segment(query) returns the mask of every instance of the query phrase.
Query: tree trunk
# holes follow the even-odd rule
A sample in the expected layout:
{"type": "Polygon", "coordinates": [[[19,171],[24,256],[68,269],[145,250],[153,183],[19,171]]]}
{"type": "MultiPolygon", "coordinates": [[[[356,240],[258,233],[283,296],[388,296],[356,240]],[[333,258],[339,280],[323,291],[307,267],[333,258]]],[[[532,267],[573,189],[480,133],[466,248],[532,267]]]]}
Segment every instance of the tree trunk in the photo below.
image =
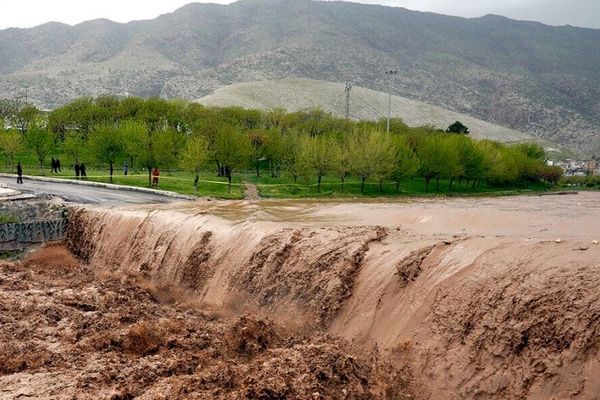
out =
{"type": "Polygon", "coordinates": [[[398,180],[400,179],[396,180],[396,193],[399,193],[400,184],[400,180],[398,180]]]}
{"type": "Polygon", "coordinates": [[[256,173],[257,177],[261,176],[259,174],[259,158],[256,158],[256,173]]]}
{"type": "Polygon", "coordinates": [[[110,183],[113,183],[113,161],[111,161],[109,162],[110,180],[109,178],[110,183]]]}
{"type": "Polygon", "coordinates": [[[321,185],[322,175],[319,175],[318,178],[318,192],[321,193],[321,185]]]}
{"type": "Polygon", "coordinates": [[[475,188],[476,180],[477,179],[473,179],[471,186],[471,189],[474,189],[475,188]]]}
{"type": "Polygon", "coordinates": [[[150,166],[146,167],[148,168],[148,175],[149,183],[149,187],[152,187],[152,183],[151,168],[150,166]]]}
{"type": "Polygon", "coordinates": [[[449,187],[449,191],[452,191],[453,181],[454,183],[454,178],[451,178],[450,181],[449,187]]]}
{"type": "Polygon", "coordinates": [[[362,177],[361,180],[361,193],[364,193],[365,183],[365,179],[366,181],[365,177],[362,177]]]}
{"type": "Polygon", "coordinates": [[[430,180],[430,178],[425,178],[425,191],[428,192],[428,188],[430,180]]]}
{"type": "Polygon", "coordinates": [[[227,172],[228,186],[228,193],[231,193],[231,191],[232,177],[230,171],[228,174],[227,172]]]}
{"type": "Polygon", "coordinates": [[[195,174],[194,187],[194,194],[197,194],[198,190],[199,178],[199,168],[196,168],[195,170],[196,176],[195,174]]]}
{"type": "Polygon", "coordinates": [[[341,176],[341,190],[343,194],[344,192],[345,180],[345,176],[341,176]]]}

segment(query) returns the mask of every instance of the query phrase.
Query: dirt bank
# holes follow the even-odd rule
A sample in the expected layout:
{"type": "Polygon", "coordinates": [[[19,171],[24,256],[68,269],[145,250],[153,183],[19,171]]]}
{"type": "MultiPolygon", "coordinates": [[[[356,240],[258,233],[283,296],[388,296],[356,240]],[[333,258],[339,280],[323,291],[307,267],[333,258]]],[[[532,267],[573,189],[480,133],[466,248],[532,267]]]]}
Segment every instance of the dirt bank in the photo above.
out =
{"type": "Polygon", "coordinates": [[[426,200],[409,203],[371,202],[293,202],[279,201],[201,202],[191,204],[129,209],[80,208],[72,210],[67,246],[93,270],[120,276],[128,281],[151,286],[155,298],[194,305],[197,310],[227,310],[240,316],[249,310],[285,326],[294,335],[336,335],[365,350],[375,346],[397,360],[397,371],[414,371],[409,383],[419,382],[416,398],[445,399],[523,399],[597,399],[600,392],[600,291],[600,246],[592,243],[600,238],[600,194],[584,193],[576,196],[524,197],[486,199],[426,200]]]}

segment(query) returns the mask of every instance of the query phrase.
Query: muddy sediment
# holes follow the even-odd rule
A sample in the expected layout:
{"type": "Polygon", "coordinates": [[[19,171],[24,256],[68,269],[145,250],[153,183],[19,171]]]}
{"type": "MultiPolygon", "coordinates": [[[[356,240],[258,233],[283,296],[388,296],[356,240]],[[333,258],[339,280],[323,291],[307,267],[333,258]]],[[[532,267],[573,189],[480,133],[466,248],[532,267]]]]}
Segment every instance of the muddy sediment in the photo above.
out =
{"type": "MultiPolygon", "coordinates": [[[[59,318],[66,321],[78,313],[98,317],[73,337],[47,340],[41,332],[20,351],[39,352],[38,362],[3,374],[0,382],[12,385],[71,367],[72,359],[61,364],[56,349],[67,344],[82,358],[104,357],[131,365],[133,380],[108,374],[101,383],[91,380],[85,390],[120,390],[142,398],[361,398],[496,399],[598,398],[600,369],[600,247],[592,243],[600,237],[600,195],[587,193],[569,197],[433,200],[404,204],[390,203],[210,202],[156,209],[79,208],[70,211],[71,222],[66,245],[82,262],[65,262],[73,278],[55,292],[66,291],[72,298],[65,307],[74,313],[59,318]],[[144,378],[150,360],[160,373],[144,378]],[[184,356],[196,361],[190,368],[181,370],[184,356]],[[83,345],[98,335],[101,344],[83,345]]],[[[36,263],[5,265],[0,288],[7,282],[42,296],[43,279],[36,283],[36,263]],[[33,276],[19,282],[13,276],[33,276]]],[[[32,318],[41,323],[40,332],[50,331],[43,317],[31,311],[32,318]]],[[[0,289],[4,296],[23,297],[12,289],[0,289]]],[[[13,334],[19,329],[13,327],[2,332],[13,334]]],[[[18,350],[0,350],[0,356],[18,350]]]]}

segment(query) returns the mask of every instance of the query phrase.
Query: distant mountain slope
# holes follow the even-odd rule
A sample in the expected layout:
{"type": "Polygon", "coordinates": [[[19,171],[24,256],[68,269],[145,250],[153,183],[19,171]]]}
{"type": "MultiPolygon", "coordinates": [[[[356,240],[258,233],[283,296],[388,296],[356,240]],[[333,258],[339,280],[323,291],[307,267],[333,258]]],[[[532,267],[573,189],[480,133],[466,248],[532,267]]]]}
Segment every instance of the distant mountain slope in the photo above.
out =
{"type": "MultiPolygon", "coordinates": [[[[255,109],[270,109],[281,106],[291,112],[312,107],[319,107],[337,116],[344,117],[345,99],[344,84],[305,79],[276,80],[241,83],[218,89],[213,93],[198,100],[202,104],[214,106],[239,106],[255,109]]],[[[425,103],[397,96],[392,96],[392,116],[400,118],[410,126],[418,126],[429,125],[444,129],[458,119],[470,128],[471,136],[478,138],[487,138],[504,142],[529,141],[535,139],[530,135],[494,124],[466,115],[447,110],[425,103]]],[[[388,104],[388,94],[360,87],[353,87],[351,92],[350,113],[351,118],[358,119],[378,120],[387,116],[388,104]]]]}
{"type": "Polygon", "coordinates": [[[589,154],[600,149],[600,30],[565,27],[552,27],[530,22],[519,22],[497,16],[469,19],[410,11],[405,9],[352,3],[303,0],[241,0],[230,5],[192,4],[153,20],[119,24],[104,20],[91,21],[74,26],[53,23],[30,29],[11,29],[0,31],[0,96],[16,97],[23,95],[25,85],[29,85],[29,95],[40,105],[52,107],[78,96],[106,93],[172,97],[199,98],[221,87],[240,82],[298,77],[332,81],[352,80],[356,85],[384,91],[390,83],[395,94],[436,105],[559,142],[589,154]],[[398,75],[389,83],[384,73],[385,69],[398,69],[398,75]]]}

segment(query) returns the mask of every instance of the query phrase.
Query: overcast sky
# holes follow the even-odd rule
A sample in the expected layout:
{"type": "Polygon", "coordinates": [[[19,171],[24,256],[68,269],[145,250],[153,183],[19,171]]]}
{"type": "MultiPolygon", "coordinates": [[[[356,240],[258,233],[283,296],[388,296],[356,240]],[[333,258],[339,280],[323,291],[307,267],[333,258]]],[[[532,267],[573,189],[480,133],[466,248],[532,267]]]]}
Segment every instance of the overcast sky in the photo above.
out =
{"type": "MultiPolygon", "coordinates": [[[[193,1],[189,0],[0,0],[0,29],[11,27],[31,27],[50,21],[56,21],[73,24],[92,19],[105,18],[120,22],[143,19],[151,19],[161,14],[173,11],[177,8],[193,1]]],[[[404,7],[415,10],[469,17],[476,17],[492,13],[522,20],[533,20],[554,25],[570,25],[596,28],[600,28],[600,0],[354,0],[356,2],[404,7]]],[[[233,2],[225,0],[199,1],[225,4],[233,2]]]]}

